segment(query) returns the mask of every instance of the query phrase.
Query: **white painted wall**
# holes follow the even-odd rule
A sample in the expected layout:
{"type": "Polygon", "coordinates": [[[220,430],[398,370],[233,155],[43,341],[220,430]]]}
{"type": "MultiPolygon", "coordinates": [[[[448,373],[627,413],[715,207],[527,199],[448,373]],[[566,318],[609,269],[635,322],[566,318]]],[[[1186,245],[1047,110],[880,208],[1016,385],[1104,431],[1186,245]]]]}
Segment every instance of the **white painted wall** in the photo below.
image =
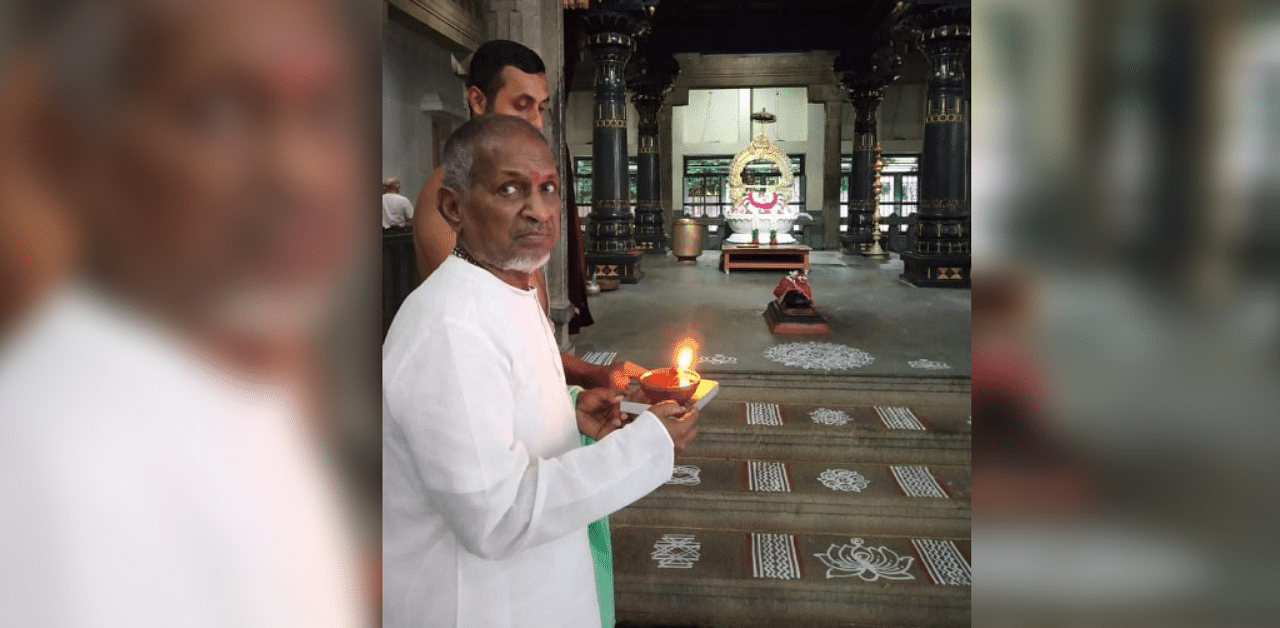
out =
{"type": "Polygon", "coordinates": [[[683,197],[683,165],[685,155],[733,155],[743,149],[758,131],[758,127],[750,119],[750,114],[764,107],[778,115],[778,122],[765,126],[765,133],[788,154],[805,154],[806,180],[806,210],[818,216],[821,212],[822,187],[824,107],[808,102],[806,88],[764,88],[753,89],[690,90],[688,106],[673,107],[673,153],[671,166],[677,206],[683,197]],[[712,141],[692,142],[687,140],[705,137],[712,141]]]}
{"type": "Polygon", "coordinates": [[[675,108],[683,122],[673,134],[673,141],[678,137],[682,146],[697,146],[714,145],[718,147],[739,147],[748,143],[750,138],[742,133],[743,125],[739,124],[745,112],[749,116],[749,108],[744,111],[743,106],[749,102],[750,89],[719,89],[715,90],[693,90],[689,92],[688,105],[675,108]]]}
{"type": "Polygon", "coordinates": [[[423,98],[429,93],[438,94],[444,106],[450,131],[467,118],[464,81],[452,73],[449,52],[431,39],[396,22],[384,21],[382,35],[382,151],[383,177],[396,176],[402,180],[402,193],[414,200],[436,165],[431,156],[433,144],[432,115],[420,108],[423,98]]]}
{"type": "MultiPolygon", "coordinates": [[[[809,141],[811,129],[806,109],[808,105],[808,91],[806,87],[781,87],[777,88],[758,88],[750,90],[751,112],[759,112],[763,109],[777,116],[777,122],[766,126],[766,132],[776,141],[803,143],[809,141]]],[[[816,128],[818,136],[822,134],[823,125],[821,121],[816,128]]],[[[752,137],[758,132],[758,127],[753,124],[752,137]]]]}

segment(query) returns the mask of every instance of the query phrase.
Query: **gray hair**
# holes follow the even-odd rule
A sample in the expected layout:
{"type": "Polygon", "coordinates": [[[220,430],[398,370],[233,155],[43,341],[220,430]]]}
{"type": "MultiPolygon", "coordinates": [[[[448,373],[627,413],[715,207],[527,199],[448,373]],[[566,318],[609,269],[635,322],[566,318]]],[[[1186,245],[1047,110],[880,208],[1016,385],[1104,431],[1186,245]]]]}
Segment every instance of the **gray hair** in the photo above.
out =
{"type": "Polygon", "coordinates": [[[465,196],[474,184],[475,176],[475,157],[479,150],[493,150],[499,147],[504,139],[510,137],[515,133],[523,133],[539,139],[545,144],[547,140],[537,129],[524,119],[513,116],[498,114],[487,114],[468,121],[458,128],[447,140],[443,153],[443,186],[456,190],[465,196]]]}

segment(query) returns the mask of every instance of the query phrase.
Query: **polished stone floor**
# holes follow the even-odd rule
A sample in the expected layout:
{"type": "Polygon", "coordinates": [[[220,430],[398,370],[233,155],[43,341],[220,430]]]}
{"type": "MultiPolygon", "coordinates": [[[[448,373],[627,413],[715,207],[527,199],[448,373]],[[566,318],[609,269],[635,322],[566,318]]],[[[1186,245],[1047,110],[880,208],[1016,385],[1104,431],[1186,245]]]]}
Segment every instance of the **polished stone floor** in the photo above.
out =
{"type": "Polygon", "coordinates": [[[671,255],[646,257],[643,281],[592,297],[590,303],[596,323],[572,338],[578,356],[597,352],[612,353],[650,368],[671,363],[673,347],[683,338],[692,337],[700,343],[700,354],[715,361],[701,363],[697,369],[705,373],[781,373],[829,375],[968,377],[970,373],[970,291],[966,289],[917,288],[898,280],[903,264],[896,258],[882,264],[832,251],[813,251],[809,276],[819,311],[827,317],[832,332],[823,336],[773,335],[764,321],[763,312],[783,271],[735,271],[729,275],[717,270],[720,251],[707,251],[693,264],[678,264],[671,255]],[[816,347],[802,355],[799,346],[793,354],[798,364],[836,366],[831,370],[782,364],[765,356],[770,348],[788,343],[812,342],[840,345],[816,347]]]}

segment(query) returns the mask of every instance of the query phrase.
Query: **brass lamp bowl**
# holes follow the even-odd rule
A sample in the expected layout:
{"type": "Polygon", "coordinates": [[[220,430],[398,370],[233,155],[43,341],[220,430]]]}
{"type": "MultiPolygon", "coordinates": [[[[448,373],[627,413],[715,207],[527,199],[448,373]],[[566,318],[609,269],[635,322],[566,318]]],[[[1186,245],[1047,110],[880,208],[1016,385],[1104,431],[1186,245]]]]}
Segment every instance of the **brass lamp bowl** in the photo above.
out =
{"type": "Polygon", "coordinates": [[[691,370],[680,371],[672,367],[665,367],[646,372],[640,378],[640,388],[651,403],[655,404],[668,400],[672,400],[685,407],[696,392],[701,380],[701,376],[691,370]]]}

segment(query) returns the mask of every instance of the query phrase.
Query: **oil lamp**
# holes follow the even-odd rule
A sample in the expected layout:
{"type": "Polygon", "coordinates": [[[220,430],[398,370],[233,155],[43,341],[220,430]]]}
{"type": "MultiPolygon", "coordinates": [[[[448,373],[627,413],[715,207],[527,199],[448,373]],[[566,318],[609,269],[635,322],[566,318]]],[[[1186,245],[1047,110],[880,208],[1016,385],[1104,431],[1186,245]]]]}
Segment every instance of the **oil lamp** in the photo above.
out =
{"type": "Polygon", "coordinates": [[[691,340],[685,340],[678,345],[675,354],[675,367],[665,367],[649,371],[640,377],[640,388],[652,404],[667,400],[673,400],[682,405],[686,405],[696,392],[701,381],[701,377],[692,367],[695,361],[695,352],[697,345],[691,340]]]}

